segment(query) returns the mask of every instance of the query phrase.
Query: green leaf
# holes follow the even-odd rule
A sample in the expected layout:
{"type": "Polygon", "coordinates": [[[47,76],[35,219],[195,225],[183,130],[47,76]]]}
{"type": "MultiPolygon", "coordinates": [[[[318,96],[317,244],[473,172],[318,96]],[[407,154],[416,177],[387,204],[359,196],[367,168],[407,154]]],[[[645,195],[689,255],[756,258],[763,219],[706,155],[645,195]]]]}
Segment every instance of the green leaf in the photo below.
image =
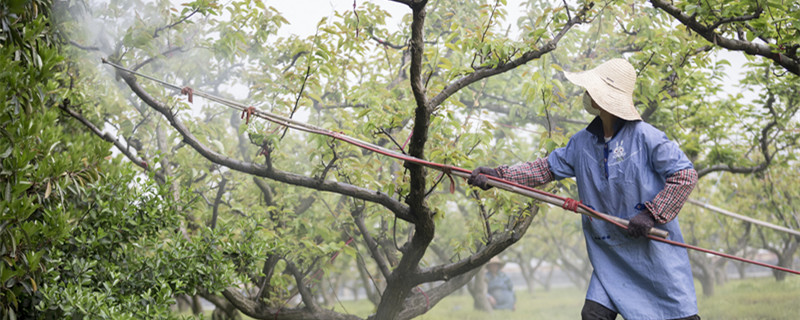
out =
{"type": "Polygon", "coordinates": [[[224,146],[221,141],[217,140],[212,140],[211,143],[217,148],[215,149],[219,151],[217,152],[224,153],[225,151],[225,150],[224,146]]]}
{"type": "Polygon", "coordinates": [[[2,153],[0,153],[0,159],[4,159],[9,157],[11,154],[13,150],[13,146],[8,146],[6,150],[2,153]]]}

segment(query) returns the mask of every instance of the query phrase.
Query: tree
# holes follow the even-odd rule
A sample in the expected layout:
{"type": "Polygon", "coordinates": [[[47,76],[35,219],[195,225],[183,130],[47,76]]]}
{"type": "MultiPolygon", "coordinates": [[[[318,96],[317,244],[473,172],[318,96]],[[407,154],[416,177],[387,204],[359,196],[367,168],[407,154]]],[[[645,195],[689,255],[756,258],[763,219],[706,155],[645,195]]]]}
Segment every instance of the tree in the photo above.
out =
{"type": "MultiPolygon", "coordinates": [[[[100,33],[71,26],[70,40],[75,50],[91,57],[70,56],[81,72],[78,83],[94,84],[83,77],[103,82],[105,70],[94,69],[101,57],[171,82],[250,104],[258,109],[278,113],[435,162],[469,167],[514,162],[546,155],[587,123],[588,118],[570,105],[581,92],[565,85],[561,69],[579,70],[594,65],[596,61],[624,55],[640,70],[636,100],[645,118],[681,144],[703,176],[718,171],[749,173],[763,171],[781,153],[793,149],[797,137],[787,127],[795,115],[784,91],[774,91],[780,106],[769,113],[756,106],[718,98],[724,62],[712,58],[714,48],[691,34],[673,27],[671,18],[657,9],[632,6],[622,2],[554,4],[544,1],[527,1],[527,14],[517,22],[521,35],[516,39],[503,24],[505,2],[396,0],[410,10],[399,32],[384,26],[388,13],[372,2],[321,20],[314,36],[277,37],[277,31],[287,20],[261,1],[241,0],[222,7],[214,1],[195,1],[173,9],[169,4],[138,1],[101,3],[66,8],[70,15],[105,26],[100,33]],[[529,135],[519,128],[539,131],[529,135]],[[585,29],[574,26],[591,22],[585,29]]],[[[114,128],[118,138],[109,140],[127,157],[169,189],[175,202],[188,190],[199,205],[179,207],[183,217],[182,236],[199,247],[191,249],[228,276],[195,286],[197,292],[233,318],[236,310],[258,319],[357,318],[319,305],[319,274],[331,273],[339,251],[347,255],[365,283],[379,319],[408,319],[419,315],[468,282],[485,262],[520,240],[533,222],[537,207],[527,199],[496,191],[480,193],[412,162],[400,163],[325,137],[297,133],[252,117],[252,113],[227,111],[192,97],[189,88],[181,96],[125,72],[115,73],[123,90],[88,94],[96,102],[80,104],[73,117],[90,115],[114,128]],[[443,186],[455,182],[459,195],[450,195],[443,186]]],[[[551,258],[575,266],[576,281],[587,276],[588,263],[559,256],[551,258]]],[[[553,247],[579,248],[575,230],[567,237],[551,236],[553,247]]],[[[766,78],[753,87],[790,86],[796,80],[790,77],[766,78]]],[[[82,121],[93,134],[107,136],[88,121],[82,121]]],[[[549,187],[573,190],[572,181],[549,187]]]]}
{"type": "Polygon", "coordinates": [[[651,0],[652,5],[672,16],[689,30],[693,31],[713,45],[735,51],[742,51],[750,55],[759,56],[772,61],[778,66],[795,75],[800,75],[800,59],[797,55],[800,44],[800,34],[797,30],[797,22],[800,18],[797,3],[784,4],[775,2],[743,1],[708,1],[695,3],[684,3],[675,5],[662,0],[651,0]]]}
{"type": "MultiPolygon", "coordinates": [[[[258,48],[258,41],[249,47],[241,39],[241,25],[267,20],[271,13],[266,7],[243,12],[244,1],[232,4],[232,19],[217,26],[220,37],[209,41],[207,46],[217,49],[219,63],[209,65],[235,65],[235,60],[289,59],[283,79],[268,80],[257,74],[253,81],[263,87],[251,92],[252,98],[275,102],[293,96],[295,101],[285,104],[291,113],[300,101],[310,101],[319,110],[328,110],[337,104],[346,106],[327,114],[312,115],[309,121],[334,124],[352,135],[370,135],[375,129],[387,132],[387,138],[401,131],[411,132],[407,152],[415,157],[448,162],[465,158],[462,151],[475,145],[476,137],[466,132],[454,131],[453,107],[444,101],[467,85],[510,70],[550,52],[573,25],[580,23],[589,7],[548,12],[543,19],[553,22],[530,43],[521,43],[515,48],[498,47],[503,37],[490,31],[496,10],[483,8],[483,19],[458,29],[461,34],[448,32],[437,34],[424,28],[429,13],[427,2],[407,3],[412,12],[411,27],[406,34],[388,35],[370,24],[386,14],[367,4],[361,12],[343,14],[340,21],[321,24],[319,34],[308,41],[296,41],[277,50],[258,48]],[[352,65],[350,55],[372,59],[375,41],[367,37],[367,32],[384,42],[408,39],[407,47],[392,50],[391,56],[407,57],[410,64],[407,73],[401,64],[381,65],[392,73],[352,65]],[[359,96],[365,92],[342,80],[348,75],[376,77],[397,74],[409,81],[411,95],[405,95],[389,81],[387,87],[374,88],[381,81],[370,81],[364,84],[388,95],[359,96]],[[425,157],[429,134],[438,139],[455,135],[461,137],[453,150],[432,150],[430,157],[425,157]],[[397,113],[371,114],[372,104],[398,94],[402,102],[389,104],[397,113]],[[364,128],[352,127],[342,120],[359,115],[353,109],[370,118],[364,128]],[[471,71],[460,66],[468,58],[458,52],[475,52],[476,57],[471,71]],[[448,52],[441,57],[459,64],[447,66],[430,59],[437,51],[448,52]],[[479,32],[486,36],[481,42],[462,36],[479,32]],[[425,38],[437,39],[437,43],[427,50],[425,38]],[[329,41],[339,41],[342,45],[335,49],[329,41]],[[458,47],[458,51],[446,47],[444,43],[458,47]],[[330,69],[340,63],[344,69],[330,69]],[[428,89],[439,94],[429,96],[428,89]]],[[[309,137],[312,144],[310,176],[279,170],[288,161],[282,153],[296,137],[278,132],[264,135],[274,129],[262,123],[247,123],[248,138],[268,156],[265,164],[237,160],[221,153],[227,144],[212,149],[213,136],[196,137],[192,131],[208,132],[209,126],[186,125],[171,106],[175,101],[141,84],[128,74],[120,73],[121,77],[141,102],[158,112],[176,130],[184,144],[221,167],[286,184],[346,196],[338,198],[311,193],[312,202],[331,201],[343,204],[331,208],[333,212],[349,211],[353,224],[345,224],[344,232],[360,236],[386,282],[375,318],[409,318],[419,314],[467,281],[482,264],[520,238],[533,217],[523,213],[512,219],[497,206],[497,216],[487,220],[486,237],[457,261],[420,269],[425,252],[434,238],[436,221],[445,213],[434,206],[444,202],[428,190],[433,181],[420,166],[410,163],[390,171],[402,183],[370,191],[360,186],[378,185],[389,176],[380,173],[372,177],[363,173],[393,166],[387,161],[369,156],[364,158],[354,157],[355,150],[317,137],[309,137]],[[379,218],[390,211],[396,220],[387,224],[408,236],[406,243],[394,248],[386,246],[389,233],[371,231],[363,220],[379,218]],[[426,292],[414,290],[419,284],[441,282],[426,292]],[[335,169],[336,181],[326,179],[335,169]],[[361,172],[348,168],[357,163],[361,172]],[[398,220],[410,224],[396,227],[398,220]]],[[[274,248],[269,253],[237,252],[237,257],[246,256],[249,263],[238,265],[246,270],[253,259],[264,261],[264,271],[250,275],[254,284],[267,281],[277,284],[263,292],[281,292],[282,288],[298,290],[303,301],[302,307],[281,310],[277,301],[247,297],[233,286],[221,292],[227,300],[249,316],[261,318],[307,316],[345,317],[317,307],[306,282],[322,256],[343,248],[340,237],[323,236],[319,225],[299,224],[303,219],[286,219],[277,216],[271,221],[279,231],[283,224],[297,236],[298,228],[309,228],[310,243],[298,242],[311,256],[293,256],[287,252],[303,252],[293,248],[283,252],[274,248]],[[294,278],[295,285],[276,283],[277,277],[284,273],[294,278]],[[267,272],[271,257],[278,257],[277,273],[267,272]],[[331,251],[312,249],[337,243],[331,251]]],[[[164,67],[158,60],[145,58],[157,52],[181,51],[168,46],[176,35],[186,31],[184,22],[196,12],[214,16],[218,7],[193,3],[180,15],[173,15],[164,27],[149,27],[145,19],[158,20],[152,16],[135,22],[110,58],[114,61],[141,63],[137,69],[152,70],[151,66],[164,67]]],[[[453,25],[464,13],[452,12],[437,4],[430,12],[430,22],[453,25]]],[[[176,174],[167,171],[177,160],[169,156],[166,148],[160,148],[163,158],[158,172],[168,178],[176,174]]],[[[175,141],[165,133],[158,141],[175,141]]],[[[128,136],[132,130],[122,128],[122,136],[128,136]]],[[[220,69],[202,71],[220,74],[220,69]]],[[[280,202],[292,201],[284,196],[280,202]]],[[[221,181],[216,188],[225,188],[221,181]]]]}
{"type": "Polygon", "coordinates": [[[5,27],[0,32],[0,66],[2,125],[0,183],[5,191],[0,196],[0,249],[3,261],[0,265],[0,315],[1,319],[70,318],[88,317],[175,318],[169,308],[174,294],[181,294],[200,286],[213,288],[211,281],[226,274],[215,274],[201,261],[203,257],[173,256],[162,250],[165,242],[177,246],[196,246],[176,235],[180,220],[175,207],[182,203],[169,199],[165,189],[154,183],[154,176],[143,175],[120,156],[112,156],[109,136],[99,136],[86,128],[95,118],[74,113],[75,103],[85,103],[83,87],[90,82],[75,85],[75,65],[65,61],[62,30],[58,28],[50,3],[46,1],[12,2],[0,3],[0,20],[5,27]],[[175,270],[193,271],[195,276],[184,276],[175,270]],[[195,274],[201,270],[213,276],[201,278],[195,274]],[[76,118],[87,121],[79,123],[76,118]]]}
{"type": "MultiPolygon", "coordinates": [[[[736,179],[731,188],[733,194],[753,194],[753,197],[745,197],[742,206],[760,219],[777,225],[796,230],[800,227],[800,218],[796,206],[796,188],[792,187],[790,181],[797,181],[793,179],[797,174],[797,169],[787,166],[773,166],[762,175],[756,176],[749,179],[736,179]]],[[[777,265],[791,269],[795,264],[796,255],[800,242],[798,236],[765,228],[758,227],[753,233],[754,242],[760,243],[760,248],[766,249],[777,257],[777,265]]],[[[785,280],[786,272],[772,271],[777,282],[785,280]]]]}

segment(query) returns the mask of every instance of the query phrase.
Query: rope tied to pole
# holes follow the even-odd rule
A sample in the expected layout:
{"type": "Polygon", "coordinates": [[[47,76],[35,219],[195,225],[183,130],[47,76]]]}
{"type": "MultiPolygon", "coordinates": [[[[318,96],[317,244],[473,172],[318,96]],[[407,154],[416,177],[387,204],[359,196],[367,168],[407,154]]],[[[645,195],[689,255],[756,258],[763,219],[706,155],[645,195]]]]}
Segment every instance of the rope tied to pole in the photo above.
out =
{"type": "Polygon", "coordinates": [[[188,101],[189,103],[193,103],[193,89],[190,87],[186,86],[181,89],[180,93],[188,96],[188,101]]]}
{"type": "Polygon", "coordinates": [[[583,203],[581,202],[571,198],[565,198],[563,205],[562,203],[562,208],[566,210],[573,211],[577,213],[579,205],[583,203]]]}
{"type": "MultiPolygon", "coordinates": [[[[258,110],[240,103],[200,91],[196,91],[192,93],[240,111],[246,111],[251,108],[253,115],[274,123],[305,132],[328,136],[351,144],[364,149],[400,160],[411,162],[440,171],[449,170],[452,174],[465,178],[469,177],[472,171],[463,168],[441,164],[418,158],[401,153],[339,133],[318,127],[281,116],[258,110]]],[[[571,208],[575,207],[575,212],[600,219],[627,230],[627,220],[599,212],[587,205],[570,198],[563,197],[510,181],[487,175],[489,184],[498,188],[552,204],[571,208]]],[[[760,262],[667,239],[668,235],[663,229],[651,228],[647,237],[649,239],[684,248],[715,255],[726,258],[794,274],[800,275],[800,271],[760,262]]],[[[110,62],[103,58],[102,61],[120,71],[139,76],[158,83],[165,87],[180,91],[181,87],[129,69],[114,63],[110,62]]]]}
{"type": "Polygon", "coordinates": [[[245,119],[246,116],[246,124],[249,124],[250,119],[252,115],[256,112],[255,108],[252,106],[245,108],[242,112],[240,119],[245,119]]]}
{"type": "Polygon", "coordinates": [[[449,190],[450,194],[454,194],[455,190],[455,182],[453,177],[452,176],[452,171],[453,167],[449,165],[443,165],[442,170],[441,169],[442,173],[448,177],[450,181],[450,185],[449,190]]]}

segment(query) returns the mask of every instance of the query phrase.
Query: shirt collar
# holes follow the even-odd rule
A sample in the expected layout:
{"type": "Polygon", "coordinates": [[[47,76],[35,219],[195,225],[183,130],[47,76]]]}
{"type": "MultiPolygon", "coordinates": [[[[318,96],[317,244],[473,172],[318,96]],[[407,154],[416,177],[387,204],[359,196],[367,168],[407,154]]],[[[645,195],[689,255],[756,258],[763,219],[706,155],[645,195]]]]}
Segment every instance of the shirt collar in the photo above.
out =
{"type": "MultiPolygon", "coordinates": [[[[604,138],[604,134],[602,122],[601,118],[597,115],[592,122],[585,129],[594,136],[596,137],[597,141],[601,143],[605,141],[604,138]]],[[[623,127],[627,122],[626,120],[617,118],[614,126],[615,130],[614,137],[620,132],[621,127],[623,127]]]]}

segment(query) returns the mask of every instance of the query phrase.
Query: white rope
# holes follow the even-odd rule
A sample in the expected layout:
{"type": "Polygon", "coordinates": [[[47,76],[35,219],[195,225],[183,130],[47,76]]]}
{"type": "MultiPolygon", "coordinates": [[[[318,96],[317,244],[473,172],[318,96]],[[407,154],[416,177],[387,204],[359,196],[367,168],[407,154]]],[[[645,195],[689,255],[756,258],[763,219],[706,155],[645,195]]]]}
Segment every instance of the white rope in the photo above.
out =
{"type": "Polygon", "coordinates": [[[728,211],[727,210],[692,199],[688,199],[688,202],[692,204],[716,213],[722,214],[733,218],[741,220],[758,225],[770,228],[775,230],[780,231],[798,236],[800,236],[800,231],[795,230],[773,224],[728,211]]]}

